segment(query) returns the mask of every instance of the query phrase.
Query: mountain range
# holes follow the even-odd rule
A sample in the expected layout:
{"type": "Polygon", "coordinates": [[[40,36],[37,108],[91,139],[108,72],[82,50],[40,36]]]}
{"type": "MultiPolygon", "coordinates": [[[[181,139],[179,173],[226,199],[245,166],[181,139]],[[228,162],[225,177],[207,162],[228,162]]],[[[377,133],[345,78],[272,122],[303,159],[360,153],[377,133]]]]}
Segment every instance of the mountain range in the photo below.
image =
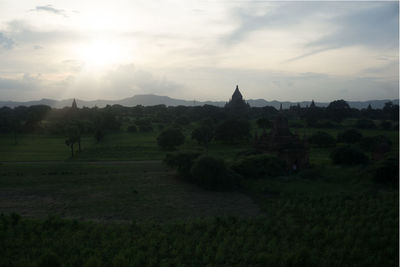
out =
{"type": "MultiPolygon", "coordinates": [[[[150,94],[145,95],[137,95],[119,100],[96,100],[88,101],[76,99],[77,106],[80,107],[104,107],[107,105],[112,105],[116,104],[129,107],[138,105],[149,106],[158,105],[162,104],[168,106],[195,106],[210,105],[222,107],[227,103],[224,101],[191,101],[171,98],[167,96],[162,96],[150,94]]],[[[56,100],[52,99],[42,99],[39,100],[23,102],[9,101],[0,101],[0,107],[6,106],[11,108],[19,106],[46,105],[55,108],[61,108],[71,106],[73,99],[56,100]]],[[[310,105],[311,101],[294,102],[286,101],[268,101],[264,99],[250,99],[245,101],[252,107],[258,107],[271,106],[279,109],[280,105],[285,109],[298,104],[302,107],[310,105]]],[[[392,100],[387,99],[383,100],[353,101],[346,101],[353,108],[361,109],[367,108],[370,104],[372,108],[381,109],[387,101],[391,101],[397,104],[399,103],[399,99],[392,100]]],[[[324,107],[328,106],[329,102],[315,102],[316,106],[324,107]]]]}

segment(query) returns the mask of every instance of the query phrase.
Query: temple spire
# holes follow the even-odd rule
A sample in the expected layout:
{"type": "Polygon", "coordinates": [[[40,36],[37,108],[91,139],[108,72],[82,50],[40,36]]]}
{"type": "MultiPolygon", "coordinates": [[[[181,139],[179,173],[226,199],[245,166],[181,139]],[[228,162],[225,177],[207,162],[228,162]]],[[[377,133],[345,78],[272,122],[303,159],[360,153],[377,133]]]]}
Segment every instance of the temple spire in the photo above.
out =
{"type": "Polygon", "coordinates": [[[75,98],[74,97],[72,105],[72,109],[77,109],[77,106],[75,98]]]}

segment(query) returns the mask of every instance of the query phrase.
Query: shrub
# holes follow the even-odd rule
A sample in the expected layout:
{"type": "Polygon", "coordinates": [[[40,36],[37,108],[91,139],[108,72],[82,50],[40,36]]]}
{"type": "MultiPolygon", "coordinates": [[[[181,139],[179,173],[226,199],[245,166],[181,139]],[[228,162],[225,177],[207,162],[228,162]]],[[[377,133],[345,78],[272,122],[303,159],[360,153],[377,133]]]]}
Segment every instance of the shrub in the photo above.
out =
{"type": "Polygon", "coordinates": [[[362,151],[356,148],[349,146],[345,146],[343,147],[339,147],[335,149],[331,152],[330,156],[334,163],[335,164],[349,165],[366,164],[368,163],[369,159],[362,151]]]}
{"type": "Polygon", "coordinates": [[[391,158],[387,159],[380,164],[376,169],[374,173],[374,181],[378,183],[385,184],[394,185],[398,186],[399,182],[399,161],[398,157],[396,158],[391,158]]]}
{"type": "Polygon", "coordinates": [[[215,140],[221,141],[232,142],[243,140],[246,140],[250,135],[250,125],[248,121],[247,120],[229,119],[222,122],[216,127],[215,134],[215,140]]]}
{"type": "Polygon", "coordinates": [[[206,155],[198,158],[191,169],[191,174],[195,182],[201,186],[207,189],[214,190],[223,191],[231,189],[236,183],[236,179],[234,174],[228,170],[224,160],[216,158],[211,156],[206,155]]]}
{"type": "Polygon", "coordinates": [[[139,132],[149,132],[153,131],[153,127],[151,121],[147,119],[140,119],[135,122],[136,125],[138,126],[139,132]]]}
{"type": "Polygon", "coordinates": [[[392,128],[392,123],[390,121],[384,120],[380,122],[380,128],[382,128],[384,130],[391,130],[392,128]]]}
{"type": "Polygon", "coordinates": [[[133,133],[137,132],[137,127],[134,125],[130,125],[127,129],[128,132],[133,133]]]}
{"type": "Polygon", "coordinates": [[[373,120],[367,119],[361,119],[357,120],[357,121],[355,125],[356,128],[361,129],[375,129],[376,127],[375,122],[374,124],[373,120]]]}
{"type": "Polygon", "coordinates": [[[273,156],[265,154],[260,155],[253,155],[245,157],[233,163],[231,167],[235,172],[246,178],[252,178],[256,179],[259,178],[263,178],[277,176],[285,174],[285,163],[279,159],[273,156]]]}
{"type": "Polygon", "coordinates": [[[319,147],[327,147],[334,146],[336,143],[336,141],[334,137],[327,133],[325,132],[319,131],[315,133],[308,138],[308,142],[315,145],[319,147]]]}
{"type": "Polygon", "coordinates": [[[179,175],[188,180],[190,179],[190,171],[192,167],[194,162],[200,155],[200,153],[195,151],[178,151],[180,152],[168,153],[167,153],[165,158],[164,159],[164,163],[168,166],[176,169],[177,170],[179,175]]]}
{"type": "Polygon", "coordinates": [[[378,136],[373,136],[363,137],[360,142],[360,147],[364,150],[370,152],[380,151],[381,152],[389,152],[391,148],[391,141],[386,137],[382,135],[376,135],[378,136]]]}
{"type": "Polygon", "coordinates": [[[304,179],[308,179],[312,180],[320,178],[322,175],[319,169],[311,168],[310,169],[306,169],[302,170],[299,172],[299,176],[304,179]]]}
{"type": "Polygon", "coordinates": [[[290,121],[289,123],[289,127],[292,128],[303,128],[304,126],[301,122],[295,121],[290,121]]]}
{"type": "Polygon", "coordinates": [[[210,143],[214,136],[213,130],[211,127],[203,125],[193,130],[192,135],[191,133],[191,138],[195,140],[201,145],[206,146],[210,143]]]}
{"type": "Polygon", "coordinates": [[[57,255],[56,255],[52,252],[45,252],[39,259],[36,266],[39,267],[57,267],[61,266],[60,260],[59,259],[57,255]]]}
{"type": "Polygon", "coordinates": [[[338,134],[337,139],[338,142],[347,143],[355,143],[359,142],[362,137],[362,133],[359,131],[355,129],[351,129],[347,130],[338,134]]]}
{"type": "Polygon", "coordinates": [[[164,149],[171,150],[175,149],[175,147],[183,144],[185,139],[185,137],[182,132],[178,129],[174,128],[169,128],[159,133],[161,134],[157,137],[157,141],[158,145],[164,149]]]}
{"type": "Polygon", "coordinates": [[[190,124],[190,119],[188,117],[184,116],[179,116],[181,117],[177,117],[174,121],[174,123],[181,126],[185,126],[189,124],[190,124]]]}

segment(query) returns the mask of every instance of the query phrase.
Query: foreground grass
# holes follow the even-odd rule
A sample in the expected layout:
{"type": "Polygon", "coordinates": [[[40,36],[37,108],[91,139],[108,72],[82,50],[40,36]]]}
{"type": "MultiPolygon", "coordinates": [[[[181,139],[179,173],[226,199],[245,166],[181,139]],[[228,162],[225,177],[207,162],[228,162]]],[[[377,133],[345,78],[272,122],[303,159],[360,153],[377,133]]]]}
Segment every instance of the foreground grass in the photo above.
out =
{"type": "Polygon", "coordinates": [[[206,192],[171,178],[161,164],[156,162],[137,163],[91,164],[80,163],[46,164],[3,164],[0,189],[2,199],[0,213],[18,212],[25,215],[22,219],[15,214],[0,217],[0,266],[47,266],[52,263],[64,266],[287,266],[398,266],[398,227],[399,221],[398,190],[387,186],[377,186],[370,178],[371,167],[336,167],[329,164],[318,170],[318,174],[307,180],[298,175],[256,180],[248,180],[243,183],[243,189],[259,206],[265,216],[248,216],[258,214],[257,208],[242,194],[206,192]],[[45,214],[54,214],[71,219],[67,220],[45,214]]]}

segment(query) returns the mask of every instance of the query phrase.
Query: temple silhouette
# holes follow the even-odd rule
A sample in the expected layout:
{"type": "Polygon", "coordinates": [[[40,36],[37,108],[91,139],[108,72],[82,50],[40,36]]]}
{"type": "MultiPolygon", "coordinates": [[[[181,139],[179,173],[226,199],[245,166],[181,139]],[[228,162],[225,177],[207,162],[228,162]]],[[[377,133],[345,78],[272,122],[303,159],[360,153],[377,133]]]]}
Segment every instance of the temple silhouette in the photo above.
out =
{"type": "Polygon", "coordinates": [[[225,104],[225,110],[229,113],[233,115],[245,115],[250,108],[249,104],[245,102],[241,93],[239,90],[238,84],[237,86],[236,84],[236,88],[231,98],[228,103],[225,104]]]}

